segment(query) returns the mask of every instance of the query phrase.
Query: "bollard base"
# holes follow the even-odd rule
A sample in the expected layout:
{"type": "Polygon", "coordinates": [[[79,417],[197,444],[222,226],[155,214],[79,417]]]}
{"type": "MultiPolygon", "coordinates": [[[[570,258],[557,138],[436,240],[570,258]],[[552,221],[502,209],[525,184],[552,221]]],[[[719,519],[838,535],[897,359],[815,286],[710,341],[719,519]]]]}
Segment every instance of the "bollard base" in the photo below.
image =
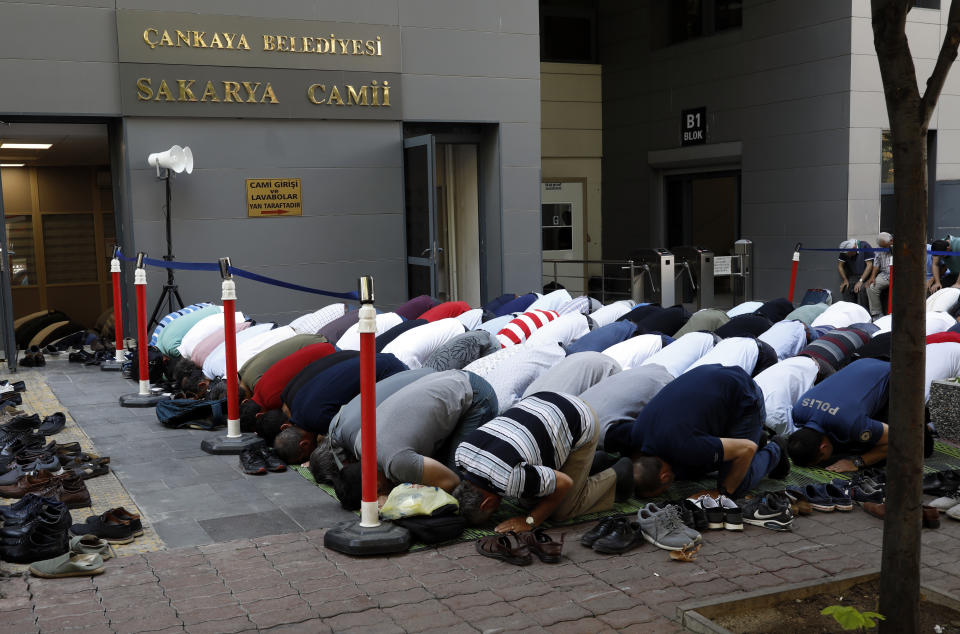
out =
{"type": "Polygon", "coordinates": [[[264,440],[255,434],[249,433],[244,433],[236,438],[231,438],[225,435],[214,438],[204,439],[201,444],[201,449],[206,452],[212,454],[222,454],[227,455],[240,453],[246,448],[263,444],[264,440]]]}
{"type": "Polygon", "coordinates": [[[411,542],[409,531],[403,527],[397,526],[389,522],[385,522],[375,527],[362,527],[358,521],[347,521],[339,524],[325,533],[324,538],[324,547],[346,554],[358,556],[386,554],[404,552],[409,549],[411,542]]]}
{"type": "Polygon", "coordinates": [[[109,360],[101,363],[100,366],[101,371],[120,371],[122,368],[122,363],[115,360],[109,360]]]}
{"type": "Polygon", "coordinates": [[[168,400],[171,397],[160,394],[141,395],[137,393],[120,396],[119,403],[121,407],[136,408],[144,408],[153,407],[160,401],[168,400]]]}

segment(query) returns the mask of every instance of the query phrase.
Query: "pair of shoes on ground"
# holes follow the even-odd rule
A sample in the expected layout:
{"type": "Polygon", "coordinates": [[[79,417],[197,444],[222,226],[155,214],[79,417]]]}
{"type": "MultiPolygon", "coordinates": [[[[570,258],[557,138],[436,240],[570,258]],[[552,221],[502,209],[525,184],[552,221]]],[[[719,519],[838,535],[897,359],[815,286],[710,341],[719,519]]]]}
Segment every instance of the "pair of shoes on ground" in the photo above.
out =
{"type": "Polygon", "coordinates": [[[72,471],[65,471],[59,475],[49,471],[39,471],[22,476],[13,484],[0,487],[0,497],[15,498],[22,498],[29,494],[34,494],[46,498],[50,498],[64,503],[70,508],[78,508],[90,506],[91,500],[89,492],[82,478],[72,471]]]}
{"type": "Polygon", "coordinates": [[[553,539],[542,526],[529,531],[517,532],[511,531],[507,533],[480,538],[476,543],[476,549],[479,554],[515,565],[524,566],[532,563],[534,554],[542,563],[559,563],[561,559],[564,535],[562,534],[559,542],[553,539]]]}
{"type": "Polygon", "coordinates": [[[45,366],[45,359],[42,351],[38,346],[34,345],[29,347],[24,351],[24,355],[19,364],[24,367],[38,367],[45,366]]]}
{"type": "Polygon", "coordinates": [[[25,381],[18,381],[11,383],[7,380],[0,380],[0,394],[5,394],[13,392],[21,393],[26,391],[25,381]]]}
{"type": "MultiPolygon", "coordinates": [[[[939,528],[940,524],[940,509],[930,505],[922,505],[922,524],[924,528],[939,528]]],[[[877,503],[867,502],[863,504],[863,509],[869,514],[881,519],[885,519],[885,503],[877,503]]],[[[950,516],[956,519],[960,519],[956,517],[950,516]]]]}
{"type": "Polygon", "coordinates": [[[825,484],[809,484],[805,486],[793,486],[786,489],[788,494],[805,497],[813,510],[824,512],[840,511],[845,512],[853,510],[853,500],[847,492],[834,484],[829,483],[825,484]]]}
{"type": "Polygon", "coordinates": [[[13,505],[0,508],[0,514],[3,518],[3,527],[0,531],[0,558],[11,563],[30,563],[56,557],[68,551],[69,543],[67,531],[72,520],[67,505],[52,499],[31,495],[13,505]]]}
{"type": "Polygon", "coordinates": [[[851,480],[845,480],[840,478],[836,478],[830,483],[839,488],[849,497],[854,501],[861,504],[868,502],[875,503],[883,503],[885,498],[884,483],[879,483],[869,477],[864,476],[862,477],[857,477],[851,480]]]}
{"type": "Polygon", "coordinates": [[[111,544],[129,544],[137,537],[142,536],[144,532],[140,515],[126,511],[123,507],[117,507],[101,514],[87,517],[83,523],[74,524],[69,527],[70,533],[75,536],[92,535],[111,544]]]}
{"type": "Polygon", "coordinates": [[[239,461],[241,469],[245,474],[252,475],[265,475],[268,471],[277,472],[281,472],[286,471],[287,467],[285,463],[279,458],[273,449],[263,444],[260,444],[243,449],[239,456],[239,461]]]}
{"type": "Polygon", "coordinates": [[[702,539],[700,533],[684,524],[681,514],[681,507],[672,504],[661,507],[651,503],[638,510],[636,517],[629,515],[612,516],[603,519],[596,526],[581,537],[581,544],[598,552],[606,554],[619,554],[627,552],[647,541],[660,548],[673,551],[685,550],[700,543],[702,539]]]}
{"type": "Polygon", "coordinates": [[[960,489],[960,470],[950,470],[923,475],[922,486],[923,493],[936,496],[948,496],[960,489]]]}
{"type": "Polygon", "coordinates": [[[28,568],[31,574],[38,577],[49,579],[97,575],[105,572],[104,561],[115,556],[109,543],[91,534],[72,537],[69,541],[69,550],[65,553],[49,559],[35,562],[28,568]]]}
{"type": "MultiPolygon", "coordinates": [[[[776,531],[792,531],[794,516],[793,507],[794,503],[785,491],[768,491],[755,496],[746,498],[739,501],[744,523],[776,531]]],[[[801,506],[798,500],[797,507],[801,506]]]]}
{"type": "Polygon", "coordinates": [[[717,498],[707,495],[703,495],[693,500],[689,500],[702,511],[708,528],[714,530],[724,529],[734,531],[742,531],[744,526],[743,512],[739,505],[727,496],[721,495],[717,498]]]}

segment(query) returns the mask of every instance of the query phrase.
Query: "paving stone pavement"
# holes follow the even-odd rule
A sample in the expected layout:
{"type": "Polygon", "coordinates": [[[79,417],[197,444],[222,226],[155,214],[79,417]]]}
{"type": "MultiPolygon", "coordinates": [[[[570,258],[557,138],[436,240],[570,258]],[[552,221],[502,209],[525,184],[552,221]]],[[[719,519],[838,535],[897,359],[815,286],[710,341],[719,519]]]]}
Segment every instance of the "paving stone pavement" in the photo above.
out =
{"type": "MultiPolygon", "coordinates": [[[[107,562],[107,573],[93,578],[50,580],[21,577],[0,580],[0,630],[13,633],[70,631],[127,633],[138,632],[411,632],[682,632],[675,615],[679,602],[828,577],[878,566],[881,522],[859,511],[798,518],[794,532],[778,533],[751,527],[744,532],[712,531],[704,536],[705,545],[695,563],[670,561],[666,552],[647,544],[623,556],[603,556],[579,545],[578,538],[590,525],[576,526],[567,533],[564,561],[554,565],[537,562],[522,569],[477,555],[473,543],[438,547],[412,554],[364,559],[347,557],[323,548],[323,529],[119,557],[107,562]]],[[[923,581],[949,595],[960,591],[960,523],[946,520],[941,530],[924,531],[923,581]]]]}
{"type": "MultiPolygon", "coordinates": [[[[712,531],[704,535],[704,546],[694,563],[678,563],[648,543],[623,556],[601,555],[579,545],[579,538],[592,524],[567,529],[564,561],[553,566],[538,561],[523,569],[479,556],[472,543],[443,546],[405,555],[356,559],[323,549],[325,528],[348,516],[327,495],[292,473],[253,479],[236,470],[236,457],[208,457],[197,449],[204,432],[175,432],[158,426],[153,410],[122,410],[114,404],[118,395],[132,391],[132,384],[107,373],[53,361],[46,369],[23,371],[16,377],[45,381],[101,452],[112,455],[117,476],[165,542],[168,549],[121,556],[107,562],[105,574],[90,578],[44,580],[22,575],[0,576],[0,632],[114,632],[358,632],[681,632],[675,609],[682,602],[878,568],[883,523],[859,510],[797,518],[794,532],[778,533],[750,526],[744,532],[712,531]]],[[[924,531],[923,581],[946,594],[960,594],[960,523],[945,518],[941,529],[924,531]]]]}

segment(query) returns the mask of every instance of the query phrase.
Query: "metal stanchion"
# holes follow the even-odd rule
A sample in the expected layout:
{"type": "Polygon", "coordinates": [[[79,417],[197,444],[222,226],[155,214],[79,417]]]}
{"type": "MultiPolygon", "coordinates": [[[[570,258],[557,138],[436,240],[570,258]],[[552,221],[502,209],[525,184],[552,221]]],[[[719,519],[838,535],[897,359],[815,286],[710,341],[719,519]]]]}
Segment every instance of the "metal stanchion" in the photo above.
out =
{"type": "Polygon", "coordinates": [[[121,299],[121,274],[120,261],[118,257],[118,251],[119,247],[114,247],[114,255],[110,264],[110,270],[112,278],[113,292],[114,325],[115,329],[115,358],[112,360],[104,361],[100,366],[102,371],[120,371],[124,361],[123,338],[123,319],[121,299]]]}
{"type": "Polygon", "coordinates": [[[380,523],[377,488],[376,431],[376,404],[375,385],[376,381],[375,350],[376,318],[372,277],[364,276],[359,281],[360,308],[359,317],[361,372],[361,457],[362,489],[360,522],[346,521],[324,534],[324,546],[349,555],[370,555],[400,552],[407,550],[411,544],[408,530],[388,522],[380,523]]]}
{"type": "Polygon", "coordinates": [[[143,267],[144,253],[140,252],[137,257],[135,275],[138,345],[139,392],[121,396],[118,403],[123,407],[153,407],[158,402],[169,398],[161,394],[153,394],[150,387],[148,361],[148,343],[146,331],[146,273],[143,267]]]}
{"type": "Polygon", "coordinates": [[[892,257],[891,255],[890,263],[888,267],[888,276],[889,280],[888,289],[888,314],[892,314],[893,294],[893,268],[892,257]]]}
{"type": "Polygon", "coordinates": [[[796,280],[800,255],[799,251],[802,245],[801,243],[797,243],[792,258],[792,266],[788,297],[788,301],[793,302],[795,293],[796,280]]]}
{"type": "Polygon", "coordinates": [[[227,404],[227,436],[202,440],[201,449],[210,454],[238,454],[246,448],[263,443],[263,439],[253,433],[242,433],[240,429],[236,343],[236,319],[235,315],[236,287],[229,270],[230,258],[220,258],[219,262],[222,279],[222,291],[226,360],[227,404]]]}

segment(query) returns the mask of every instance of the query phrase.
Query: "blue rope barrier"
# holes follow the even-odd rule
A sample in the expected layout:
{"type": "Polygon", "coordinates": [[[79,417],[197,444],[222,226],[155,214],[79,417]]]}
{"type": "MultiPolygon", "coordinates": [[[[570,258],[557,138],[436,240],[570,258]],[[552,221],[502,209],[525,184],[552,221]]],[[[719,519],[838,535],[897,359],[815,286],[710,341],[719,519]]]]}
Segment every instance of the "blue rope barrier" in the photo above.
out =
{"type": "MultiPolygon", "coordinates": [[[[241,269],[230,265],[229,272],[239,277],[266,284],[297,291],[333,297],[341,299],[358,300],[359,296],[356,291],[348,292],[337,292],[314,288],[287,282],[241,269]]],[[[145,265],[166,269],[196,271],[206,271],[219,272],[220,268],[218,263],[190,262],[177,262],[165,260],[159,260],[145,257],[143,261],[145,265]]],[[[129,262],[136,262],[136,258],[125,256],[118,248],[116,255],[119,259],[129,262]]]]}

